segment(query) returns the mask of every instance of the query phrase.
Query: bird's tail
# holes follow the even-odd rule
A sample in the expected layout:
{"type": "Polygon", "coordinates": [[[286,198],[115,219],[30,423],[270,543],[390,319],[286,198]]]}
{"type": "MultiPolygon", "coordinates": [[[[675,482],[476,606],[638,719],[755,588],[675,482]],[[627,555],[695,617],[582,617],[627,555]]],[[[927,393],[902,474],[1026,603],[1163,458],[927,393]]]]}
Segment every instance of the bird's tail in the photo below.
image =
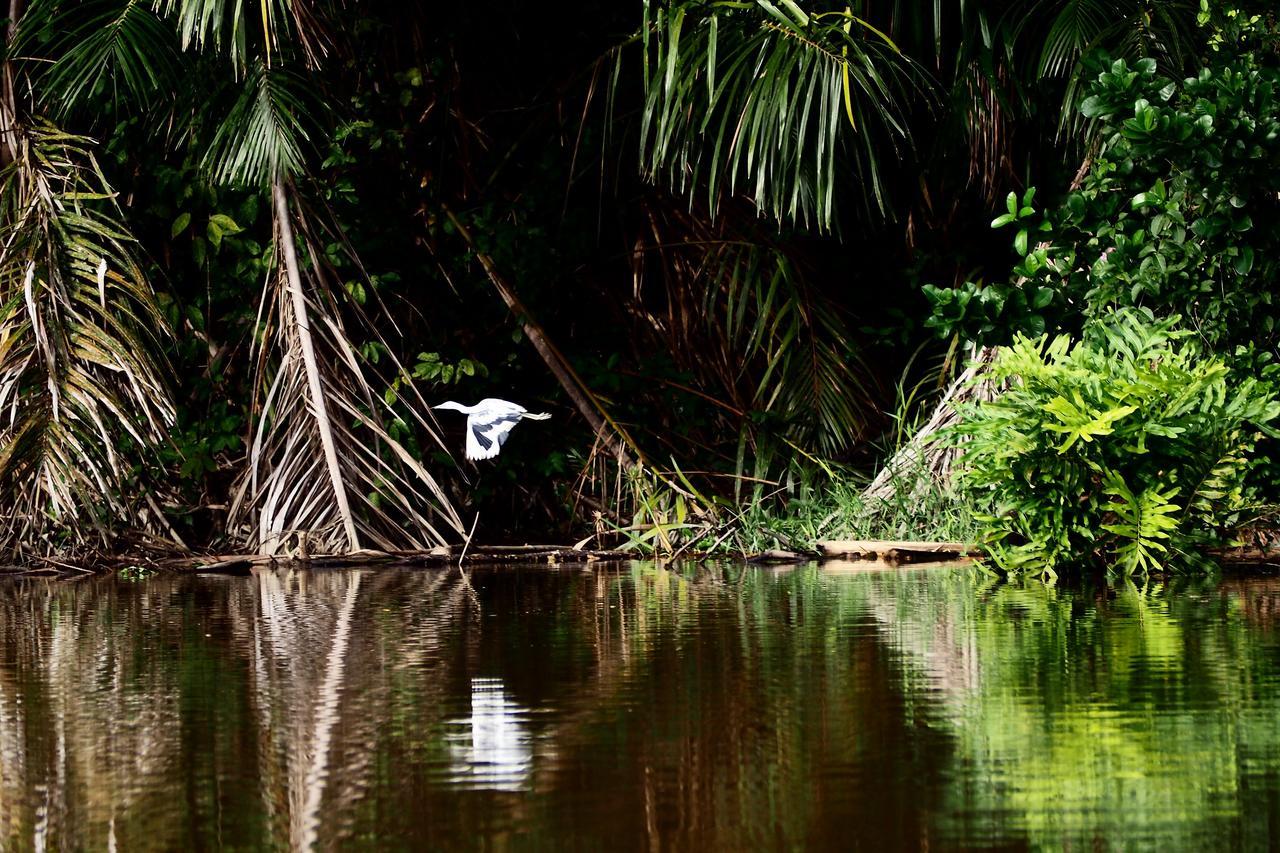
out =
{"type": "Polygon", "coordinates": [[[526,413],[521,414],[521,419],[542,420],[546,420],[551,417],[550,413],[526,413]]]}

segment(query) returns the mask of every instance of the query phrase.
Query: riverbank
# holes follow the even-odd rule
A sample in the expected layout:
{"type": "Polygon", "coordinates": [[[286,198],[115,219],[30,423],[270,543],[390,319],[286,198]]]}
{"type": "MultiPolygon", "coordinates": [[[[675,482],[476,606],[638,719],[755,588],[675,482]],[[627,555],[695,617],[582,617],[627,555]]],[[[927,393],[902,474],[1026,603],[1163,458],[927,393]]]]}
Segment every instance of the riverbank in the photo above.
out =
{"type": "MultiPolygon", "coordinates": [[[[30,564],[0,566],[0,578],[33,577],[67,578],[117,573],[137,577],[161,573],[247,575],[255,569],[290,568],[306,569],[441,568],[453,566],[522,567],[542,565],[587,566],[638,560],[670,562],[659,556],[620,549],[583,549],[565,545],[522,544],[510,545],[440,547],[424,551],[382,551],[367,549],[345,554],[235,554],[99,555],[76,561],[47,557],[35,558],[30,564]]],[[[781,566],[808,564],[867,569],[950,567],[983,562],[983,553],[977,546],[957,541],[889,540],[820,540],[804,550],[769,549],[752,553],[713,553],[685,552],[680,561],[732,560],[758,565],[781,566]]],[[[1280,547],[1272,544],[1208,549],[1204,555],[1214,563],[1233,570],[1262,571],[1280,570],[1280,547]]]]}

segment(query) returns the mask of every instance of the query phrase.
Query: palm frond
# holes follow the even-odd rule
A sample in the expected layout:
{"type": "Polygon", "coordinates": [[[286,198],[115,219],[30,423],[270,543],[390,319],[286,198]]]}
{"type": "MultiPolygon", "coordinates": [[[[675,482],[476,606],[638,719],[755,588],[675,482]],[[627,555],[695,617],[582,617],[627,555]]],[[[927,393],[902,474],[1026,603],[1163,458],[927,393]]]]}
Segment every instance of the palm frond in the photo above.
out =
{"type": "Polygon", "coordinates": [[[787,434],[793,442],[828,457],[844,454],[867,431],[869,415],[876,408],[869,372],[858,357],[850,333],[834,304],[810,290],[796,261],[776,247],[732,243],[708,246],[704,262],[707,275],[706,314],[744,364],[755,362],[763,367],[754,380],[753,407],[776,415],[788,425],[787,434]]]}
{"type": "Polygon", "coordinates": [[[1023,75],[1030,79],[1052,79],[1064,81],[1058,108],[1059,137],[1080,136],[1084,121],[1076,110],[1088,73],[1084,63],[1090,55],[1099,51],[1114,58],[1155,57],[1160,65],[1176,73],[1187,69],[1188,58],[1195,54],[1198,4],[1182,0],[1172,0],[1154,4],[1139,0],[1028,0],[1009,9],[1003,21],[1015,53],[1040,52],[1037,63],[1024,63],[1023,75]]]}
{"type": "Polygon", "coordinates": [[[157,11],[174,20],[183,48],[226,55],[237,69],[245,69],[260,61],[270,67],[279,58],[298,53],[313,67],[328,48],[328,39],[320,20],[313,12],[312,3],[301,0],[261,0],[257,3],[246,3],[242,0],[152,0],[157,11]]]}
{"type": "Polygon", "coordinates": [[[113,525],[138,521],[139,515],[126,500],[133,465],[164,438],[174,415],[158,340],[166,326],[147,280],[133,256],[132,240],[108,212],[111,194],[89,150],[90,141],[42,123],[22,134],[15,158],[0,175],[0,497],[7,509],[0,517],[0,546],[12,551],[21,544],[50,549],[108,537],[113,525]]]}
{"type": "MultiPolygon", "coordinates": [[[[782,439],[809,452],[832,458],[844,454],[869,431],[879,395],[871,372],[859,357],[853,336],[837,306],[811,287],[798,260],[758,233],[735,231],[727,216],[711,225],[690,214],[653,210],[650,219],[651,234],[636,248],[636,280],[644,280],[646,270],[656,266],[665,290],[665,312],[651,313],[650,324],[666,338],[673,357],[696,376],[703,391],[734,410],[765,416],[782,439]],[[646,255],[658,259],[658,264],[646,264],[646,255]]],[[[752,439],[768,440],[764,433],[752,439]]]]}
{"type": "Polygon", "coordinates": [[[1098,2],[1094,0],[1065,0],[1049,10],[1048,27],[1042,37],[1042,47],[1037,70],[1041,76],[1065,78],[1071,75],[1079,58],[1091,48],[1100,35],[1107,31],[1115,23],[1115,4],[1098,2]]]}
{"type": "MultiPolygon", "coordinates": [[[[261,319],[262,336],[256,352],[259,399],[255,402],[256,424],[246,471],[230,511],[230,531],[263,553],[276,553],[294,533],[305,532],[315,549],[336,552],[364,547],[420,549],[441,544],[463,533],[462,523],[435,478],[391,435],[390,422],[397,416],[366,376],[367,365],[348,335],[342,316],[345,298],[316,261],[322,256],[304,228],[294,229],[301,215],[290,207],[282,181],[273,188],[276,216],[276,266],[267,283],[261,319]],[[303,254],[294,249],[295,229],[301,238],[303,254]]],[[[444,448],[421,400],[415,400],[419,425],[440,448],[444,448]]]]}
{"type": "Polygon", "coordinates": [[[178,74],[177,41],[172,27],[157,17],[149,2],[142,0],[85,0],[76,3],[63,0],[35,0],[21,19],[16,50],[21,54],[55,58],[45,71],[33,64],[32,72],[41,76],[38,90],[42,99],[64,114],[105,95],[118,104],[122,94],[135,104],[147,104],[159,90],[174,85],[178,74]]]}
{"type": "Polygon", "coordinates": [[[269,68],[259,62],[249,73],[225,116],[218,124],[202,164],[214,181],[229,185],[263,187],[279,178],[295,176],[303,172],[305,151],[312,137],[308,126],[314,124],[316,112],[320,107],[308,93],[308,81],[284,68],[269,68]]]}
{"type": "Polygon", "coordinates": [[[759,211],[776,219],[831,229],[842,167],[851,167],[861,178],[864,200],[883,211],[887,202],[879,159],[910,140],[906,119],[909,97],[920,93],[913,66],[884,34],[848,11],[821,15],[783,14],[770,4],[708,4],[675,0],[647,8],[643,31],[645,101],[640,130],[642,171],[652,180],[665,180],[681,194],[704,192],[713,215],[724,197],[742,192],[754,200],[759,211]]]}

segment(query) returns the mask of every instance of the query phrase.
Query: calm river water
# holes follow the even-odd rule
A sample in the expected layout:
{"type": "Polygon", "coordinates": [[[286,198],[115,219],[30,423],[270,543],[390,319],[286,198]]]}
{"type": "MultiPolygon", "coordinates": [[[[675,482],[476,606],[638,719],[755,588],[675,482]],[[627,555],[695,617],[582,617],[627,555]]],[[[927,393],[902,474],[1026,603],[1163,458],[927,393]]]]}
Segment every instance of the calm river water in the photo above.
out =
{"type": "Polygon", "coordinates": [[[692,565],[672,571],[636,562],[611,568],[475,569],[468,587],[456,570],[270,571],[246,577],[181,576],[0,583],[0,848],[7,850],[398,849],[952,849],[956,848],[1265,849],[1280,840],[1280,579],[1230,579],[1110,589],[1000,583],[970,568],[882,571],[692,565]]]}

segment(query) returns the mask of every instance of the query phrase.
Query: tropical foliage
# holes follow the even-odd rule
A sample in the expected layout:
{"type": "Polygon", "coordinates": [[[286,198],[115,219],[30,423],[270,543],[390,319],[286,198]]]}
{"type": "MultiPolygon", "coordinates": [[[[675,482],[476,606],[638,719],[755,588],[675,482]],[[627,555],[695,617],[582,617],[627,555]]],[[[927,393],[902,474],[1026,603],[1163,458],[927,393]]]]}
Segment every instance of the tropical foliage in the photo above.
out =
{"type": "Polygon", "coordinates": [[[1170,563],[1195,562],[1201,545],[1222,543],[1256,505],[1256,496],[1245,487],[1255,441],[1280,415],[1274,364],[1255,376],[1233,372],[1222,359],[1204,355],[1189,333],[1174,330],[1175,318],[1155,321],[1150,314],[1128,308],[1092,322],[1077,343],[1067,336],[1017,337],[1012,345],[1001,348],[991,367],[991,379],[1009,386],[993,401],[969,406],[948,439],[963,443],[962,485],[995,503],[995,512],[983,520],[981,543],[999,566],[1016,571],[1047,572],[1097,559],[1113,562],[1122,573],[1142,573],[1170,563]]]}
{"type": "Polygon", "coordinates": [[[67,537],[106,540],[109,530],[121,520],[141,528],[159,528],[156,503],[136,491],[136,464],[140,459],[154,464],[156,449],[175,417],[161,344],[166,330],[152,289],[136,259],[132,238],[118,224],[107,187],[86,140],[41,123],[13,130],[10,161],[0,174],[0,404],[6,415],[0,425],[0,490],[7,508],[0,526],[0,541],[37,550],[69,545],[67,537]]]}
{"type": "Polygon", "coordinates": [[[15,4],[0,102],[0,232],[16,236],[0,254],[6,347],[0,355],[0,391],[9,420],[0,433],[0,491],[17,508],[0,536],[0,550],[53,551],[107,543],[309,551],[424,547],[460,539],[479,515],[479,537],[591,539],[665,550],[781,544],[820,530],[968,530],[947,483],[895,491],[898,508],[843,499],[942,394],[970,344],[1079,329],[1118,305],[1181,314],[1209,351],[1243,370],[1268,358],[1273,226],[1273,20],[1212,4],[1037,0],[917,3],[667,1],[463,5],[217,0],[34,0],[15,4]],[[482,474],[453,459],[458,435],[431,419],[426,398],[508,396],[553,411],[558,429],[525,429],[482,474]],[[1016,261],[987,223],[1012,191],[999,222],[1013,229],[1016,261]],[[1028,187],[1064,188],[1087,160],[1075,193],[1032,195],[1028,187]],[[823,517],[791,526],[777,517],[791,506],[823,517]],[[940,523],[914,523],[899,511],[913,506],[940,523]]]}
{"type": "Polygon", "coordinates": [[[1045,217],[1032,208],[1032,192],[1020,200],[1010,194],[1006,211],[992,225],[1015,228],[1014,251],[1020,260],[1010,281],[970,282],[958,289],[925,288],[935,310],[930,322],[946,335],[958,332],[971,339],[998,342],[1019,331],[1035,335],[1050,327],[1068,327],[1115,307],[1142,306],[1164,315],[1176,313],[1210,346],[1229,353],[1235,345],[1250,342],[1274,347],[1280,311],[1273,294],[1280,271],[1280,209],[1276,205],[1280,159],[1280,69],[1250,53],[1216,53],[1196,75],[1180,80],[1163,73],[1154,59],[1145,58],[1132,65],[1119,58],[1095,78],[1080,106],[1081,115],[1096,124],[1101,146],[1080,186],[1045,217]]]}
{"type": "MultiPolygon", "coordinates": [[[[87,514],[105,542],[112,523],[136,521],[122,499],[133,470],[116,459],[116,448],[136,454],[165,440],[174,416],[159,341],[165,327],[160,302],[126,248],[129,238],[119,227],[82,208],[112,195],[93,160],[91,139],[65,135],[35,115],[43,107],[65,117],[93,111],[93,100],[108,97],[115,109],[138,109],[140,129],[155,133],[162,124],[165,149],[198,164],[198,177],[208,187],[244,188],[268,200],[276,237],[261,254],[267,284],[256,324],[249,451],[228,519],[231,534],[270,554],[292,534],[311,535],[320,549],[355,549],[364,545],[426,547],[461,532],[461,524],[440,486],[399,439],[418,434],[440,442],[423,406],[403,405],[389,417],[399,425],[400,438],[389,433],[382,383],[370,383],[368,361],[377,349],[360,350],[348,339],[342,313],[351,293],[331,283],[332,263],[321,255],[298,191],[326,111],[309,92],[312,74],[330,46],[319,16],[288,3],[263,3],[260,16],[216,2],[150,4],[104,0],[87,5],[43,0],[27,8],[10,40],[22,50],[26,101],[10,100],[18,137],[7,180],[5,278],[12,283],[14,332],[9,384],[19,418],[6,449],[5,487],[27,482],[4,540],[10,548],[41,537],[49,520],[74,541],[85,539],[87,514]],[[214,71],[203,116],[178,83],[214,71]],[[128,380],[106,381],[111,370],[128,380]]],[[[242,228],[225,212],[210,212],[204,236],[191,243],[199,263],[242,228]]],[[[173,220],[172,238],[187,230],[192,215],[184,211],[173,220]]],[[[421,404],[411,392],[400,400],[421,404]]]]}
{"type": "Polygon", "coordinates": [[[659,3],[647,11],[642,26],[646,96],[640,131],[642,164],[648,177],[667,178],[681,191],[704,190],[712,214],[723,196],[747,192],[763,214],[828,229],[833,222],[836,187],[846,178],[837,167],[839,153],[845,153],[869,189],[865,196],[884,208],[883,176],[877,160],[909,140],[907,121],[911,97],[924,94],[911,80],[917,73],[889,36],[848,8],[810,15],[792,0],[751,4],[659,3]]]}

